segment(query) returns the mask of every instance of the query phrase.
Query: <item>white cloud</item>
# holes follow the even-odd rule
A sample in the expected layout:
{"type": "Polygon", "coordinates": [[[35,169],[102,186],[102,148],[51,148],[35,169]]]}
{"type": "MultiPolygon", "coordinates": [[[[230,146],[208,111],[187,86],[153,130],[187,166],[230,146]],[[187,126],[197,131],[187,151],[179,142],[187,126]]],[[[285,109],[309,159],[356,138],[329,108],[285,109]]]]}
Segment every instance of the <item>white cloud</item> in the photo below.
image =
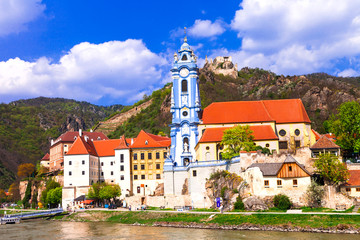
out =
{"type": "Polygon", "coordinates": [[[52,63],[50,59],[43,57],[33,62],[29,62],[16,58],[0,62],[0,99],[3,101],[15,100],[20,98],[41,96],[70,98],[95,102],[101,98],[105,98],[119,99],[131,101],[141,98],[138,93],[147,89],[151,89],[153,85],[160,85],[164,74],[162,69],[167,62],[164,58],[150,51],[141,40],[134,40],[130,39],[125,41],[112,41],[99,44],[93,44],[86,42],[76,45],[56,63],[52,63]]]}
{"type": "Polygon", "coordinates": [[[231,28],[238,32],[238,36],[242,41],[241,50],[231,52],[237,56],[235,58],[240,66],[244,66],[248,63],[252,64],[256,60],[265,68],[280,74],[300,74],[319,71],[326,69],[330,71],[337,59],[355,57],[360,55],[360,1],[344,0],[340,1],[332,0],[245,0],[240,4],[241,9],[237,11],[231,24],[231,28]]]}
{"type": "Polygon", "coordinates": [[[22,31],[26,29],[26,24],[34,20],[44,13],[43,12],[45,9],[45,5],[40,2],[43,0],[0,0],[0,36],[4,36],[13,33],[17,33],[22,31]]]}
{"type": "Polygon", "coordinates": [[[353,69],[349,68],[347,69],[346,69],[343,71],[339,73],[338,72],[338,76],[345,77],[351,77],[358,76],[360,75],[359,72],[358,72],[353,69]]]}
{"type": "Polygon", "coordinates": [[[188,31],[189,35],[195,37],[199,38],[203,38],[214,37],[222,34],[225,30],[224,24],[221,20],[217,20],[213,23],[209,20],[204,20],[196,19],[194,25],[189,28],[188,31]]]}

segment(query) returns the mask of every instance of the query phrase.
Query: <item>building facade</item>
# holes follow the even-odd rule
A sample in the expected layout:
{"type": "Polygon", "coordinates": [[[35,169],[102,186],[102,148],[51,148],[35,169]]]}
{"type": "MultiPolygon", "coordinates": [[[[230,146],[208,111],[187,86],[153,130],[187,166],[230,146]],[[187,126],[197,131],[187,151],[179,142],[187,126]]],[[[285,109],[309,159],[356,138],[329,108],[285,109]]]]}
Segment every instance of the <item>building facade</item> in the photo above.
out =
{"type": "Polygon", "coordinates": [[[198,140],[198,135],[199,113],[201,109],[200,100],[198,74],[197,59],[190,47],[185,38],[180,50],[174,56],[173,68],[171,70],[173,82],[173,85],[171,93],[171,106],[172,120],[170,136],[171,138],[171,144],[169,160],[177,166],[185,166],[195,159],[195,146],[198,140]]]}

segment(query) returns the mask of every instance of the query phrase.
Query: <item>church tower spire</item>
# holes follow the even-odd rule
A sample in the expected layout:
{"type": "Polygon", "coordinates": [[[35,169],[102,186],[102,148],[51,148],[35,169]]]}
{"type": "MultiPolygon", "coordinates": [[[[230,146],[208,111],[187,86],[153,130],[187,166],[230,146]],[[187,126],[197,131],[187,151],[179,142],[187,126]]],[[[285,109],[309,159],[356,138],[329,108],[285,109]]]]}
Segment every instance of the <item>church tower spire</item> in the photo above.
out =
{"type": "Polygon", "coordinates": [[[172,120],[170,136],[171,136],[171,142],[170,155],[165,164],[164,169],[179,166],[185,166],[191,162],[195,161],[195,146],[198,141],[198,135],[199,113],[201,109],[200,101],[197,59],[195,55],[187,42],[186,34],[184,40],[179,51],[174,54],[174,59],[173,66],[171,70],[173,82],[173,86],[171,92],[171,106],[172,120]]]}

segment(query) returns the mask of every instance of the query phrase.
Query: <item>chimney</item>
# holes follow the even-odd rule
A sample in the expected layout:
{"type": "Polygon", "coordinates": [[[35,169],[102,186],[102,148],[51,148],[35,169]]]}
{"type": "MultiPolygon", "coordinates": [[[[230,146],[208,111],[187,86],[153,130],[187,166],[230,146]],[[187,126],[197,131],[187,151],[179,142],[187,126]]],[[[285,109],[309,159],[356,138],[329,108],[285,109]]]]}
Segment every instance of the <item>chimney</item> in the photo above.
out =
{"type": "Polygon", "coordinates": [[[88,138],[89,137],[85,135],[84,138],[87,143],[88,138]]]}
{"type": "Polygon", "coordinates": [[[131,146],[134,142],[134,139],[132,137],[131,140],[131,146]]]}
{"type": "Polygon", "coordinates": [[[82,129],[79,129],[79,136],[82,136],[82,129]]]}
{"type": "Polygon", "coordinates": [[[52,138],[51,141],[51,147],[54,143],[54,140],[52,138]]]}
{"type": "Polygon", "coordinates": [[[90,132],[93,132],[93,129],[90,129],[90,132]]]}

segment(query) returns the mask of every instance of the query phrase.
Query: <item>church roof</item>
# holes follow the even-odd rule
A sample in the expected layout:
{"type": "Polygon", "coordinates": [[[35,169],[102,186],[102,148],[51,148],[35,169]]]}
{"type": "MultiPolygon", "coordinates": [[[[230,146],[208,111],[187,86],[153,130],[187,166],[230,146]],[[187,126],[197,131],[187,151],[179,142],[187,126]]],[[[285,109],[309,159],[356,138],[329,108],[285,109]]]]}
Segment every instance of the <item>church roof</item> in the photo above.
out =
{"type": "Polygon", "coordinates": [[[89,154],[94,156],[98,156],[97,152],[93,143],[93,141],[86,136],[81,136],[76,139],[74,143],[69,150],[66,155],[78,155],[89,154]]]}
{"type": "Polygon", "coordinates": [[[119,146],[121,140],[119,139],[111,139],[109,140],[102,140],[94,141],[95,148],[99,157],[112,156],[116,155],[115,154],[115,149],[118,145],[119,146]]]}
{"type": "Polygon", "coordinates": [[[285,99],[281,100],[272,100],[250,101],[219,102],[212,103],[204,109],[203,116],[203,124],[233,123],[269,122],[284,123],[296,123],[298,122],[311,123],[311,122],[300,99],[285,99]]]}
{"type": "Polygon", "coordinates": [[[311,149],[341,149],[339,148],[341,147],[336,144],[325,135],[322,135],[318,141],[309,148],[311,149]]]}
{"type": "MultiPolygon", "coordinates": [[[[256,125],[254,126],[250,126],[250,128],[253,132],[252,134],[254,137],[254,141],[271,140],[277,140],[278,138],[270,125],[256,125]]],[[[230,128],[231,127],[223,127],[219,128],[206,128],[206,129],[198,143],[211,142],[220,142],[222,139],[223,135],[223,131],[230,128]]]]}
{"type": "Polygon", "coordinates": [[[171,143],[171,139],[167,137],[164,137],[148,133],[142,130],[141,130],[133,144],[132,143],[131,148],[150,148],[165,147],[169,147],[171,143]]]}

